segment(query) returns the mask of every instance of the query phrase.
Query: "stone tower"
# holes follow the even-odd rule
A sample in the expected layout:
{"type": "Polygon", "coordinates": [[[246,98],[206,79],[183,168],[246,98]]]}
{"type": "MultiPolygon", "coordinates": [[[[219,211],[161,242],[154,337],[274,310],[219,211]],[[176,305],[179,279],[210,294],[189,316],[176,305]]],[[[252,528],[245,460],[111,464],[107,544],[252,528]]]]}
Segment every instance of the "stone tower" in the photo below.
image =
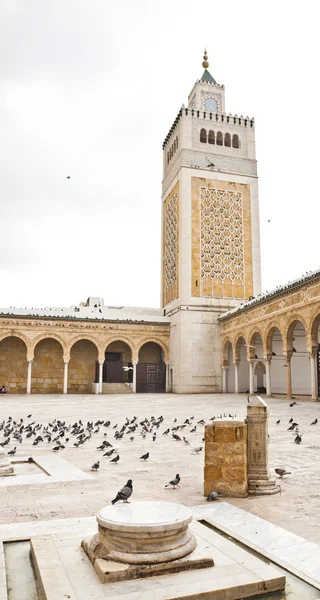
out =
{"type": "Polygon", "coordinates": [[[222,387],[219,323],[219,316],[260,292],[260,253],[258,188],[254,122],[252,118],[225,113],[225,87],[217,83],[208,70],[208,57],[205,51],[203,66],[205,70],[190,92],[187,107],[182,106],[163,144],[162,248],[162,307],[171,320],[169,387],[177,393],[220,392],[222,387]]]}

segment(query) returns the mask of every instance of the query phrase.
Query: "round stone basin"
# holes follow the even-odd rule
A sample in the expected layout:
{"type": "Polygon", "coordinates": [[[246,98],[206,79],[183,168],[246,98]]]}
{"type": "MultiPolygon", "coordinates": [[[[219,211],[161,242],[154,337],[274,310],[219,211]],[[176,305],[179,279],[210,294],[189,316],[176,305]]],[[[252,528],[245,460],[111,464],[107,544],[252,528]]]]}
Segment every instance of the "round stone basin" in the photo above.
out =
{"type": "Polygon", "coordinates": [[[193,551],[196,545],[196,540],[188,526],[192,519],[192,510],[182,505],[168,502],[150,501],[138,501],[131,504],[122,504],[102,508],[97,514],[97,518],[99,534],[99,541],[103,546],[109,558],[123,562],[135,564],[167,562],[185,556],[193,551]]]}

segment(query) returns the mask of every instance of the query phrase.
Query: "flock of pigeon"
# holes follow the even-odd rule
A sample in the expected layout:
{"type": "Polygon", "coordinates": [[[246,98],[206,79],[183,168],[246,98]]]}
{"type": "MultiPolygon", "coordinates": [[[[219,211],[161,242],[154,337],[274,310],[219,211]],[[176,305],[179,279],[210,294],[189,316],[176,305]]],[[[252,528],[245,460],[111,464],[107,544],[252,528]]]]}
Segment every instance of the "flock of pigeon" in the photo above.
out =
{"type": "MultiPolygon", "coordinates": [[[[193,434],[203,432],[204,420],[194,421],[194,415],[186,419],[180,425],[176,417],[173,421],[173,425],[164,429],[164,416],[145,418],[140,421],[136,415],[130,420],[127,416],[124,423],[112,425],[110,420],[105,419],[84,423],[79,419],[72,424],[67,423],[58,419],[54,419],[46,425],[32,421],[32,414],[29,414],[26,419],[15,420],[10,416],[0,423],[0,433],[4,437],[0,444],[3,449],[10,444],[17,444],[6,453],[10,456],[16,455],[18,444],[22,444],[24,440],[29,440],[34,446],[50,444],[53,452],[57,453],[72,445],[77,448],[85,444],[96,435],[103,433],[103,440],[96,448],[97,452],[102,452],[102,458],[92,464],[91,470],[96,471],[100,468],[101,462],[104,458],[115,465],[121,460],[117,443],[123,438],[132,443],[137,435],[144,440],[148,437],[148,441],[156,441],[159,436],[170,436],[172,440],[188,447],[193,434]],[[112,434],[113,442],[109,441],[112,434]]],[[[127,503],[132,493],[133,483],[130,478],[126,484],[118,493],[112,504],[122,500],[127,503]]],[[[295,435],[294,442],[298,444],[302,443],[302,435],[299,430],[299,424],[290,417],[288,430],[295,435]]],[[[176,489],[181,481],[179,473],[164,486],[176,489]]],[[[236,418],[236,414],[225,414],[213,417],[209,420],[228,418],[236,418]]],[[[274,469],[280,478],[291,473],[281,468],[274,469]]],[[[221,494],[215,490],[207,497],[208,501],[217,499],[221,494]]],[[[144,461],[148,460],[153,451],[149,451],[136,458],[144,461]]],[[[203,449],[203,445],[192,447],[192,454],[199,454],[203,449]]],[[[297,406],[298,402],[291,402],[290,407],[297,406]]],[[[318,421],[317,417],[310,425],[316,425],[318,421]]],[[[280,424],[280,418],[275,424],[280,424]]]]}

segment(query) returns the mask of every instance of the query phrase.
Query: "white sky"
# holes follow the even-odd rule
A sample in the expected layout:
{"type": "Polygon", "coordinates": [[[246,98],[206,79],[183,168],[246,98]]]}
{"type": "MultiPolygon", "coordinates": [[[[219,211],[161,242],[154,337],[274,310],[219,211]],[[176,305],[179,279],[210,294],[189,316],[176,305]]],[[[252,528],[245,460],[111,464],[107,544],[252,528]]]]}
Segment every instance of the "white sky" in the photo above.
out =
{"type": "Polygon", "coordinates": [[[263,289],[268,290],[319,266],[319,230],[320,208],[318,187],[320,134],[319,101],[319,3],[312,1],[216,1],[201,3],[188,0],[120,0],[0,0],[0,136],[1,225],[0,244],[0,306],[71,306],[92,295],[102,296],[108,305],[159,306],[160,293],[160,234],[162,159],[161,145],[182,103],[187,103],[187,96],[195,81],[201,77],[203,48],[207,46],[211,75],[226,87],[226,112],[255,116],[259,180],[263,289]]]}

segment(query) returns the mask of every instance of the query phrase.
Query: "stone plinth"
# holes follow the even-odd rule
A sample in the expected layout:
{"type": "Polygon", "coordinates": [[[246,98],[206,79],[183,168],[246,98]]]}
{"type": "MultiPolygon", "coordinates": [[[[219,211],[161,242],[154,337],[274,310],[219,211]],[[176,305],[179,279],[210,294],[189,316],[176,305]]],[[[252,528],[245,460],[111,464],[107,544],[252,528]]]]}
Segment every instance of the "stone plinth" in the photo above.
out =
{"type": "Polygon", "coordinates": [[[268,409],[266,404],[262,398],[258,396],[251,399],[247,407],[248,446],[248,491],[250,495],[268,495],[280,492],[280,487],[276,484],[275,479],[271,477],[268,468],[268,409]]]}
{"type": "Polygon", "coordinates": [[[248,489],[247,468],[247,447],[246,443],[247,433],[247,427],[244,422],[226,421],[215,422],[205,427],[205,456],[204,479],[204,495],[209,495],[212,490],[221,491],[225,496],[238,497],[246,497],[248,489]]]}
{"type": "Polygon", "coordinates": [[[180,504],[162,502],[143,501],[130,504],[124,504],[102,508],[97,514],[98,533],[91,538],[82,540],[82,546],[91,561],[98,576],[103,583],[143,577],[194,568],[208,567],[213,565],[212,557],[198,554],[193,560],[192,554],[196,547],[196,539],[193,533],[189,530],[188,525],[192,519],[192,510],[180,504]]]}
{"type": "Polygon", "coordinates": [[[7,453],[1,452],[0,453],[0,477],[4,477],[11,476],[15,475],[13,466],[12,465],[10,460],[6,454],[7,453]]]}

